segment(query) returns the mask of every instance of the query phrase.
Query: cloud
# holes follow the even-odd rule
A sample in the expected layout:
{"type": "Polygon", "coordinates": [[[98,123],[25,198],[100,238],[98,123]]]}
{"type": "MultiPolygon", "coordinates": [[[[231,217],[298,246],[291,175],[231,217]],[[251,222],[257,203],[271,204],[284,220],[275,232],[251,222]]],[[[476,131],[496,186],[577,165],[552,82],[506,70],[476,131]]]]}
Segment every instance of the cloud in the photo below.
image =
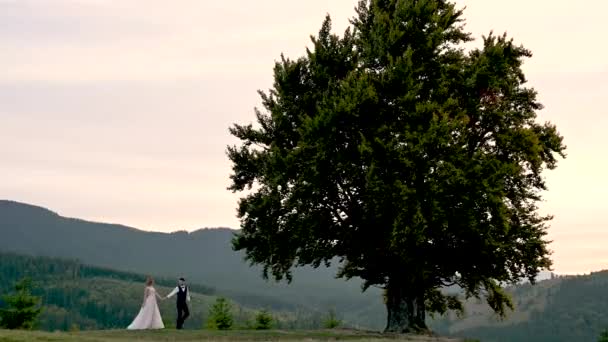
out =
{"type": "Polygon", "coordinates": [[[78,1],[58,0],[51,2],[38,2],[0,3],[0,37],[5,45],[0,56],[0,63],[6,66],[0,74],[2,80],[80,81],[127,80],[151,80],[202,77],[209,74],[258,75],[269,68],[282,51],[301,54],[310,34],[316,32],[324,16],[322,1],[312,1],[302,5],[284,5],[290,2],[264,1],[213,2],[185,1],[170,4],[163,1],[78,1]],[[291,20],[295,14],[300,20],[291,20]]]}
{"type": "Polygon", "coordinates": [[[522,44],[534,53],[534,57],[526,63],[526,70],[540,72],[560,71],[587,72],[601,70],[608,70],[608,47],[600,42],[605,40],[605,34],[608,30],[608,22],[604,18],[608,8],[608,2],[601,0],[588,0],[577,2],[567,0],[541,1],[511,0],[513,1],[457,0],[460,6],[467,6],[464,15],[467,20],[467,29],[478,36],[489,33],[492,29],[497,35],[505,32],[518,43],[522,44]]]}
{"type": "MultiPolygon", "coordinates": [[[[36,80],[49,81],[158,80],[201,77],[222,74],[258,76],[266,72],[282,51],[291,56],[301,56],[310,34],[316,33],[326,12],[333,14],[336,31],[341,32],[347,25],[347,20],[354,15],[354,0],[330,1],[317,0],[302,2],[267,0],[254,1],[242,0],[229,2],[185,0],[177,2],[156,1],[66,0],[42,1],[0,1],[0,36],[3,46],[0,62],[4,67],[0,74],[2,80],[36,80]]],[[[466,6],[467,29],[478,37],[494,29],[498,34],[506,31],[519,42],[523,43],[536,54],[525,66],[530,71],[591,71],[606,67],[608,51],[601,43],[604,32],[608,32],[608,24],[600,15],[608,11],[608,3],[601,0],[588,0],[584,7],[565,0],[552,1],[550,5],[543,1],[531,3],[520,0],[504,3],[476,0],[459,1],[459,6],[466,6]]]]}
{"type": "MultiPolygon", "coordinates": [[[[341,33],[354,13],[355,0],[317,0],[301,1],[259,0],[211,1],[189,0],[0,0],[0,155],[0,195],[45,206],[66,215],[122,223],[149,229],[196,228],[204,225],[238,227],[234,210],[238,196],[225,190],[230,167],[225,155],[225,146],[233,142],[226,129],[233,122],[248,123],[254,119],[252,107],[260,102],[255,91],[271,84],[273,63],[283,51],[291,59],[303,55],[310,35],[317,32],[326,13],[333,15],[335,32],[341,33]]],[[[465,6],[466,29],[477,38],[493,29],[498,35],[504,31],[535,54],[523,67],[546,109],[540,112],[541,119],[553,121],[565,137],[569,156],[556,170],[547,173],[549,188],[542,210],[557,215],[550,231],[554,236],[558,271],[599,267],[580,252],[586,237],[570,239],[568,233],[577,231],[579,223],[601,227],[607,224],[602,205],[607,188],[603,173],[607,166],[601,156],[608,147],[603,135],[608,127],[608,111],[603,105],[608,89],[608,49],[603,43],[608,27],[606,0],[505,1],[457,0],[458,6],[465,6]]]]}

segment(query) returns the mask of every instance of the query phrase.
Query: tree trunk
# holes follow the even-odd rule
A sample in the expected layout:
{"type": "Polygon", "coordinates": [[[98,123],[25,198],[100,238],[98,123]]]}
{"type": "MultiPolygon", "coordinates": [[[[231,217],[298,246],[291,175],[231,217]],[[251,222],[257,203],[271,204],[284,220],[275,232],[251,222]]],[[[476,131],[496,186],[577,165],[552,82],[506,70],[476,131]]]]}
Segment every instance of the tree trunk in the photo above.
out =
{"type": "Polygon", "coordinates": [[[421,287],[414,290],[407,290],[411,288],[400,283],[389,283],[386,292],[386,303],[388,315],[387,320],[387,324],[385,332],[396,333],[426,333],[428,330],[425,321],[426,312],[425,307],[424,292],[421,287]]]}

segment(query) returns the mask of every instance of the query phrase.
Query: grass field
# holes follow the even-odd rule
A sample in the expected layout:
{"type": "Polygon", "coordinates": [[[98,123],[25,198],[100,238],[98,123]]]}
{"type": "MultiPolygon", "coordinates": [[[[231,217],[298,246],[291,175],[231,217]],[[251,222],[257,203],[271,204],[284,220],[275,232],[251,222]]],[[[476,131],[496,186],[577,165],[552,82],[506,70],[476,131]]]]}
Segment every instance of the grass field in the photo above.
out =
{"type": "Polygon", "coordinates": [[[268,331],[207,331],[185,330],[179,331],[167,329],[159,331],[128,331],[122,330],[88,331],[68,333],[60,332],[51,333],[41,332],[0,330],[0,342],[52,341],[61,342],[117,342],[140,341],[277,341],[281,340],[290,341],[304,341],[308,342],[319,341],[395,341],[424,342],[475,342],[458,339],[418,336],[396,335],[385,335],[377,333],[346,330],[293,331],[272,330],[268,331]]]}

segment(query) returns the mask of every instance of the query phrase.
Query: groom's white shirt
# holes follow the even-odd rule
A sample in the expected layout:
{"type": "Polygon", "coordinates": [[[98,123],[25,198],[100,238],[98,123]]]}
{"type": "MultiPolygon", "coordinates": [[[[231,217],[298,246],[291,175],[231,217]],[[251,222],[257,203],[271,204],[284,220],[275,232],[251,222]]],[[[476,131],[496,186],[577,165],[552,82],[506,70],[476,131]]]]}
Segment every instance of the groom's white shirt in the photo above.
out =
{"type": "MultiPolygon", "coordinates": [[[[177,294],[178,291],[180,286],[176,287],[175,287],[173,291],[171,293],[167,295],[167,298],[169,298],[176,294],[177,294]]],[[[187,301],[189,301],[191,300],[189,291],[187,291],[187,301]]],[[[181,289],[184,290],[186,289],[186,286],[181,286],[181,289]]]]}

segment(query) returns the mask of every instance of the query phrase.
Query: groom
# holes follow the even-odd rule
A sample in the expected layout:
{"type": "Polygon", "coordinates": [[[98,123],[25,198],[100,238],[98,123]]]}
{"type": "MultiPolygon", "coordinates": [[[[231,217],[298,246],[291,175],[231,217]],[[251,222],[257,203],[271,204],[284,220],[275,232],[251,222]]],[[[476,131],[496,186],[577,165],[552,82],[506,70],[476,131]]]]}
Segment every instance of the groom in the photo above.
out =
{"type": "Polygon", "coordinates": [[[176,294],[177,294],[177,302],[176,300],[177,308],[177,320],[176,329],[182,329],[184,321],[189,317],[189,311],[187,303],[191,300],[188,287],[186,286],[184,278],[179,278],[178,285],[171,293],[166,296],[166,298],[169,298],[176,294]]]}

